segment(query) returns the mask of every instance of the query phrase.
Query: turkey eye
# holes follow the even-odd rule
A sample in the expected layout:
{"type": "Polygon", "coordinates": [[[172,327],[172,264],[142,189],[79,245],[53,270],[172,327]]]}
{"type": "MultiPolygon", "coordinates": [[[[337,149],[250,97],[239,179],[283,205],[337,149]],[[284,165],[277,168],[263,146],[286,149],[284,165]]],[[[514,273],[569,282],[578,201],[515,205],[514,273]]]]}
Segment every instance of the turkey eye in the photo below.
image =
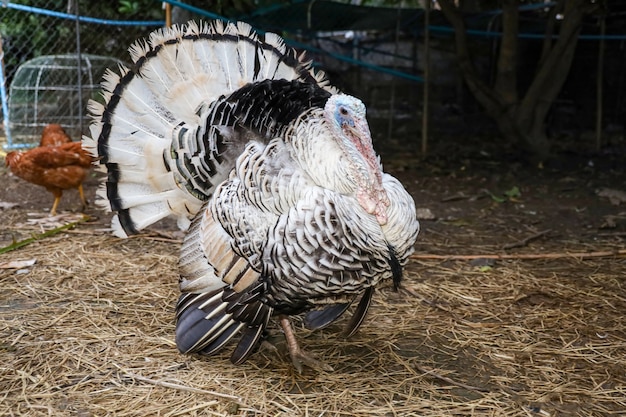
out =
{"type": "Polygon", "coordinates": [[[339,112],[340,110],[340,114],[346,116],[344,115],[348,115],[348,110],[344,107],[340,107],[339,112]]]}

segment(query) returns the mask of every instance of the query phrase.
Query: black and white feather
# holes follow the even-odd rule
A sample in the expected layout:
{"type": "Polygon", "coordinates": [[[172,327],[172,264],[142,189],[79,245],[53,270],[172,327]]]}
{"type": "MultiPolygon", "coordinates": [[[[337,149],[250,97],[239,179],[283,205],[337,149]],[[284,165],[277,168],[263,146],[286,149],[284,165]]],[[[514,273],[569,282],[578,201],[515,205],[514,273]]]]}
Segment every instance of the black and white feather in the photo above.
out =
{"type": "Polygon", "coordinates": [[[355,300],[359,302],[346,332],[352,334],[364,320],[375,286],[386,278],[398,283],[419,231],[413,200],[395,178],[383,172],[373,148],[362,101],[340,93],[275,34],[258,35],[246,24],[225,24],[217,21],[158,30],[147,39],[130,47],[133,69],[119,68],[119,74],[108,72],[103,83],[105,104],[89,103],[93,120],[90,134],[82,142],[108,174],[101,195],[107,208],[114,212],[113,227],[115,234],[124,238],[170,215],[176,218],[180,227],[187,230],[179,258],[181,296],[177,305],[176,342],[182,352],[214,353],[230,342],[235,346],[231,359],[235,363],[243,362],[253,351],[272,316],[306,313],[305,322],[311,328],[322,328],[340,317],[355,300]]]}

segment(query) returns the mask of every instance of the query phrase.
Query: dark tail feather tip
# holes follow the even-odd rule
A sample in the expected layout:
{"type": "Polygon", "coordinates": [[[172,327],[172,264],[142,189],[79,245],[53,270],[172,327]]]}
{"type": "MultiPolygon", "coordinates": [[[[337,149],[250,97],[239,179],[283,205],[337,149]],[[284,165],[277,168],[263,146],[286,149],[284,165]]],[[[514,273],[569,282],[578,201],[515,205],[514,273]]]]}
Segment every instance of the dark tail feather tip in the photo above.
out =
{"type": "Polygon", "coordinates": [[[397,257],[396,252],[394,247],[388,244],[389,254],[389,259],[388,259],[390,267],[391,267],[394,290],[398,290],[400,286],[402,278],[403,269],[397,257]]]}

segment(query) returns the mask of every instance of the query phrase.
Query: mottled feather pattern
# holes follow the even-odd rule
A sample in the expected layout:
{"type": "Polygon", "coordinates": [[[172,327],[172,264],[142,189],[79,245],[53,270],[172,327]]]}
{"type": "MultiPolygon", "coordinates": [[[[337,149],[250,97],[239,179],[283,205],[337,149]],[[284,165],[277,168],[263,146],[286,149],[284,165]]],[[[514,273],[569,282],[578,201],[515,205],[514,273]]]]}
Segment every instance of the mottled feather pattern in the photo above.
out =
{"type": "Polygon", "coordinates": [[[415,240],[420,230],[420,225],[415,219],[415,214],[416,210],[414,200],[406,197],[407,192],[399,181],[394,177],[388,174],[383,174],[383,183],[388,194],[390,202],[390,206],[387,211],[389,220],[386,224],[381,226],[382,230],[387,242],[394,248],[401,265],[404,266],[408,260],[409,256],[413,253],[415,240]]]}
{"type": "Polygon", "coordinates": [[[360,209],[355,212],[349,209],[357,209],[358,205],[353,198],[348,198],[324,189],[314,188],[285,215],[281,217],[272,232],[266,252],[271,262],[267,262],[268,268],[269,290],[271,299],[284,304],[304,302],[314,304],[316,299],[322,299],[338,294],[355,294],[389,276],[387,272],[387,247],[382,242],[380,228],[371,217],[360,213],[360,209]],[[341,217],[344,209],[349,212],[349,217],[341,217]]]}
{"type": "MultiPolygon", "coordinates": [[[[210,204],[214,218],[218,219],[232,240],[233,249],[243,256],[249,256],[251,264],[258,265],[258,259],[265,259],[264,271],[269,284],[269,296],[274,301],[284,303],[301,299],[296,304],[306,301],[314,305],[316,298],[323,299],[337,293],[360,293],[364,287],[377,284],[379,280],[391,276],[384,272],[388,267],[388,248],[381,228],[373,217],[362,211],[355,199],[318,186],[312,178],[306,178],[301,171],[288,164],[282,167],[286,172],[297,170],[298,174],[284,174],[274,168],[266,169],[266,165],[271,165],[278,160],[276,147],[281,146],[288,155],[291,148],[281,142],[280,146],[277,141],[265,147],[261,144],[251,144],[238,160],[232,177],[220,186],[210,204]],[[258,177],[299,179],[298,186],[290,189],[277,186],[273,191],[272,187],[259,187],[258,177]],[[281,203],[289,210],[279,210],[281,203]],[[267,157],[262,150],[270,153],[272,157],[267,157]]],[[[302,137],[290,139],[294,141],[307,139],[302,137]]]]}
{"type": "MultiPolygon", "coordinates": [[[[215,353],[232,341],[232,363],[242,363],[254,352],[272,315],[306,314],[304,323],[313,330],[325,327],[343,315],[353,303],[358,303],[344,333],[353,334],[364,321],[377,284],[391,278],[397,286],[419,230],[413,200],[396,179],[383,173],[379,158],[373,150],[363,102],[338,92],[319,71],[275,34],[257,35],[248,24],[215,22],[195,23],[154,31],[147,40],[137,42],[129,48],[134,67],[106,73],[103,84],[105,104],[89,103],[94,123],[83,143],[109,173],[101,195],[115,213],[111,224],[119,237],[135,233],[165,217],[174,216],[185,231],[179,262],[181,296],[176,307],[176,343],[181,352],[215,353]]],[[[296,365],[298,354],[291,337],[290,353],[296,365]]],[[[292,330],[280,320],[286,334],[292,330]]]]}

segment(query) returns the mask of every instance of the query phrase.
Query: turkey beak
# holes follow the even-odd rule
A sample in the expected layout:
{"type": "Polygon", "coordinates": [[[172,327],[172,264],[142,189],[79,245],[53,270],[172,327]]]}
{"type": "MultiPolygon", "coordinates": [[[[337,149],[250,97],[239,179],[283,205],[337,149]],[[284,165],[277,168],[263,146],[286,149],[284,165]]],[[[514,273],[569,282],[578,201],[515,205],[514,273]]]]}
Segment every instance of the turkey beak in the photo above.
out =
{"type": "Polygon", "coordinates": [[[346,123],[345,126],[350,133],[352,134],[353,138],[358,139],[360,143],[359,142],[360,147],[364,148],[368,147],[372,148],[372,140],[370,131],[367,123],[361,123],[357,122],[353,125],[346,123]]]}

